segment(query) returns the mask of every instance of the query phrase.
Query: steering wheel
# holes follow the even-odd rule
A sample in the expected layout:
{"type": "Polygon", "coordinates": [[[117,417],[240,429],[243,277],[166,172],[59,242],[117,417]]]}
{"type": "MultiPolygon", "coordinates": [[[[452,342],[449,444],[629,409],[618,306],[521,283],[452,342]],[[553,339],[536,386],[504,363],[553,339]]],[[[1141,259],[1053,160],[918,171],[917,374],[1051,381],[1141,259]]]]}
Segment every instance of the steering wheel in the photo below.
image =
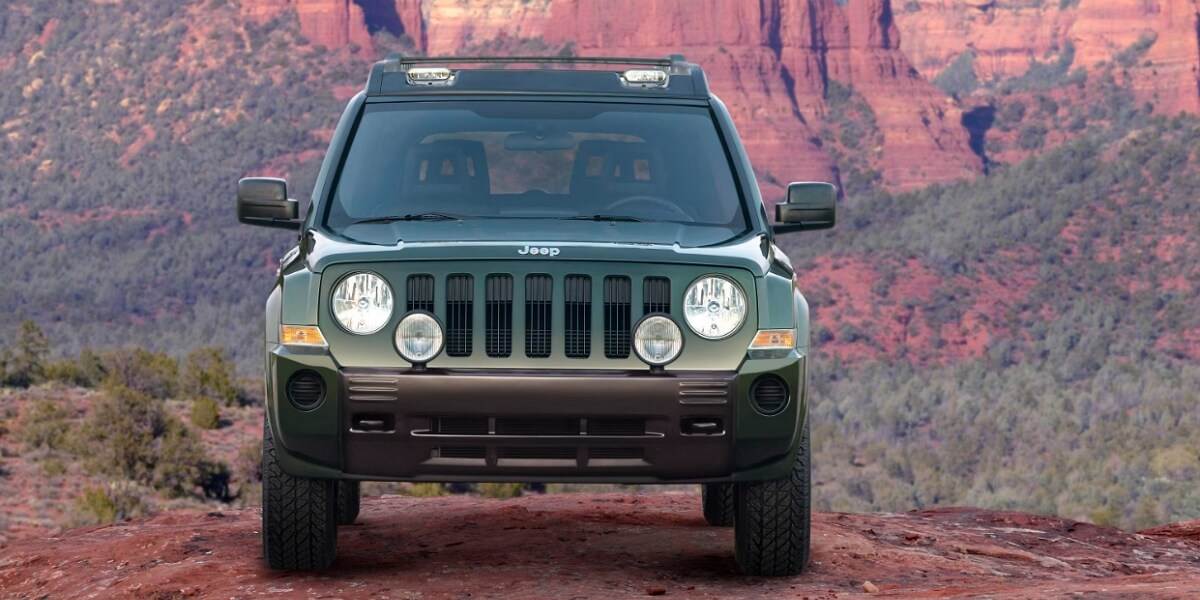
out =
{"type": "Polygon", "coordinates": [[[643,195],[633,195],[618,200],[605,207],[605,212],[615,212],[619,208],[626,205],[634,203],[647,203],[663,209],[688,221],[695,220],[686,212],[675,203],[657,196],[643,195]]]}

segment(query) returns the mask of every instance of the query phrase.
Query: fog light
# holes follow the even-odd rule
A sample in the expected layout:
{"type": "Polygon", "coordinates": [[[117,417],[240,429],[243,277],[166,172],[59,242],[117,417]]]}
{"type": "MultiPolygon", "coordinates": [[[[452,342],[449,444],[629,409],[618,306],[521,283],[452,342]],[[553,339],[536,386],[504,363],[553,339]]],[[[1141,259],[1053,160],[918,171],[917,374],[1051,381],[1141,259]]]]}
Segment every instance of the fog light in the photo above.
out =
{"type": "Polygon", "coordinates": [[[395,335],[395,346],[400,355],[415,365],[427,363],[438,355],[442,351],[444,344],[444,335],[442,326],[432,314],[425,312],[417,311],[408,314],[402,319],[397,327],[395,335]]]}
{"type": "Polygon", "coordinates": [[[648,364],[654,366],[663,366],[675,360],[681,352],[683,345],[682,332],[678,325],[670,318],[664,315],[652,315],[645,316],[635,327],[633,345],[635,351],[639,358],[648,364]]]}

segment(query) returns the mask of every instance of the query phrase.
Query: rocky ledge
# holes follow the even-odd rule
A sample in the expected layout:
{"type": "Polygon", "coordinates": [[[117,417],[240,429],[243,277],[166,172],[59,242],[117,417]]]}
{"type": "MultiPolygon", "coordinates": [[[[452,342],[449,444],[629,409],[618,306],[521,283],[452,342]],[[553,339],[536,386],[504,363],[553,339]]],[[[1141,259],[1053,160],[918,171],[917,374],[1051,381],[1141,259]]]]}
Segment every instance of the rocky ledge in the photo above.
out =
{"type": "Polygon", "coordinates": [[[417,498],[393,496],[365,499],[359,523],[340,530],[339,556],[332,569],[315,575],[268,572],[260,556],[258,511],[174,512],[103,527],[70,530],[44,539],[20,541],[0,550],[0,596],[140,598],[210,597],[448,597],[603,598],[654,595],[731,598],[962,597],[1022,598],[1085,595],[1180,598],[1200,597],[1200,521],[1172,525],[1137,534],[1056,518],[964,508],[867,515],[824,513],[814,515],[813,558],[809,574],[781,580],[738,576],[731,554],[731,530],[705,526],[696,494],[564,494],[493,500],[470,497],[417,498]]]}

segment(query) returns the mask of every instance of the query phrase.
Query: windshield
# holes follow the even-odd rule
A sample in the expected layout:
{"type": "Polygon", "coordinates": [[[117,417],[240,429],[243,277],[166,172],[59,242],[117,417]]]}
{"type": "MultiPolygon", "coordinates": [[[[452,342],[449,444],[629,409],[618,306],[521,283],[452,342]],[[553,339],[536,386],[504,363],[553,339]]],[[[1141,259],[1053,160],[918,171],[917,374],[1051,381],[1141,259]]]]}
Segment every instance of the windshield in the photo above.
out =
{"type": "Polygon", "coordinates": [[[333,197],[325,211],[323,223],[327,229],[350,238],[370,242],[528,239],[676,243],[686,246],[711,245],[738,236],[747,229],[747,216],[711,114],[706,107],[567,102],[487,101],[480,102],[396,103],[367,105],[344,162],[333,197]]]}

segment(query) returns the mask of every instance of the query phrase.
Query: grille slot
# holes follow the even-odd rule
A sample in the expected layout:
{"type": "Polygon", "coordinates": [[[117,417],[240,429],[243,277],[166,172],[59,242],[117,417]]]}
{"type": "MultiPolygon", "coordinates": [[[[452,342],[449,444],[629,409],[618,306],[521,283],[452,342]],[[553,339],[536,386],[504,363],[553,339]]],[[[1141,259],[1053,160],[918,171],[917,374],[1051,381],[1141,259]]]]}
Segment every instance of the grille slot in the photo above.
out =
{"type": "Polygon", "coordinates": [[[431,457],[436,458],[467,459],[486,459],[486,447],[462,446],[444,446],[434,448],[431,457]]]}
{"type": "Polygon", "coordinates": [[[447,277],[446,292],[446,352],[449,357],[461,357],[470,356],[472,352],[473,318],[473,289],[474,281],[472,275],[460,274],[454,274],[447,277]]]}
{"type": "Polygon", "coordinates": [[[605,357],[611,359],[619,359],[628,358],[630,351],[631,303],[631,280],[624,276],[609,276],[604,279],[604,319],[605,357]]]}
{"type": "Polygon", "coordinates": [[[646,434],[646,424],[644,420],[640,419],[618,419],[606,418],[604,419],[589,419],[587,423],[587,431],[588,435],[599,436],[641,436],[646,434]]]}
{"type": "Polygon", "coordinates": [[[551,418],[531,418],[523,419],[501,418],[496,420],[496,435],[539,436],[575,436],[580,434],[580,420],[576,418],[555,419],[551,418]]]}
{"type": "Polygon", "coordinates": [[[670,313],[670,280],[662,277],[646,277],[643,282],[643,314],[660,313],[670,313]]]}
{"type": "Polygon", "coordinates": [[[529,275],[526,279],[526,298],[525,302],[526,328],[526,355],[531,358],[546,358],[550,356],[552,343],[552,309],[553,279],[548,275],[529,275]]]}
{"type": "Polygon", "coordinates": [[[489,275],[486,279],[485,301],[486,313],[485,336],[486,350],[488,357],[510,357],[512,352],[512,329],[513,279],[511,275],[489,275]]]}
{"type": "Polygon", "coordinates": [[[408,311],[420,310],[429,312],[433,312],[434,308],[434,278],[430,275],[410,275],[407,281],[407,299],[406,306],[408,311]]]}
{"type": "Polygon", "coordinates": [[[621,460],[631,460],[644,459],[644,450],[640,448],[621,448],[593,447],[588,450],[589,459],[596,460],[612,459],[621,460]]]}
{"type": "Polygon", "coordinates": [[[574,461],[577,455],[576,449],[572,447],[500,447],[496,456],[500,459],[569,460],[574,461]]]}
{"type": "Polygon", "coordinates": [[[570,358],[586,358],[590,357],[591,341],[591,278],[583,275],[570,275],[565,278],[564,283],[565,317],[565,355],[570,358]]]}
{"type": "Polygon", "coordinates": [[[488,418],[484,417],[439,417],[434,419],[433,426],[433,433],[447,435],[489,435],[488,418]]]}

